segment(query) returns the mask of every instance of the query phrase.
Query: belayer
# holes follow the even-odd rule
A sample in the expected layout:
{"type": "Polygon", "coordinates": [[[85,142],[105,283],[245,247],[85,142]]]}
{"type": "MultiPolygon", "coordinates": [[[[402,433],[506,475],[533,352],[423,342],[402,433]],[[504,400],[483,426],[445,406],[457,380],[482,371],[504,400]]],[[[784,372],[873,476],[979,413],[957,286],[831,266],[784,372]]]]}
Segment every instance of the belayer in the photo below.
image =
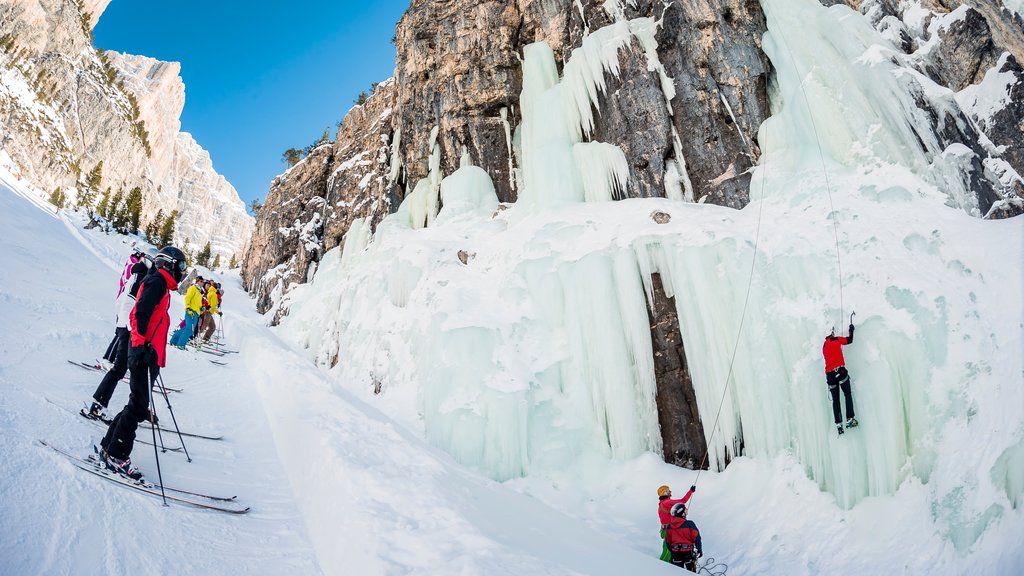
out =
{"type": "Polygon", "coordinates": [[[134,445],[138,424],[144,420],[154,421],[150,406],[150,397],[152,385],[166,361],[167,334],[170,322],[168,311],[170,300],[169,290],[175,290],[187,267],[185,255],[175,246],[167,246],[160,250],[154,260],[155,272],[146,276],[138,290],[136,303],[130,314],[131,346],[128,355],[128,365],[130,372],[130,393],[128,404],[114,418],[101,442],[101,455],[107,467],[114,471],[133,479],[141,479],[142,475],[131,463],[130,455],[134,445]]]}
{"type": "Polygon", "coordinates": [[[842,413],[840,409],[839,393],[841,389],[845,399],[846,420],[845,427],[850,428],[857,426],[858,422],[855,417],[850,381],[841,347],[853,343],[854,335],[854,326],[851,320],[847,337],[837,337],[834,332],[825,338],[822,350],[824,359],[827,384],[830,392],[835,423],[839,434],[843,435],[844,431],[842,413]]]}
{"type": "Polygon", "coordinates": [[[661,536],[663,540],[663,550],[660,559],[667,562],[671,561],[671,557],[666,538],[666,532],[669,527],[671,520],[671,509],[677,504],[686,504],[695,492],[696,486],[691,486],[689,490],[681,499],[673,499],[670,487],[664,484],[658,488],[657,492],[659,499],[658,511],[661,528],[661,536]]]}
{"type": "Polygon", "coordinates": [[[692,572],[698,572],[697,560],[702,556],[702,541],[699,531],[694,522],[687,519],[687,509],[685,504],[677,503],[670,509],[670,521],[666,533],[666,542],[671,555],[670,562],[674,565],[680,566],[692,572]]]}

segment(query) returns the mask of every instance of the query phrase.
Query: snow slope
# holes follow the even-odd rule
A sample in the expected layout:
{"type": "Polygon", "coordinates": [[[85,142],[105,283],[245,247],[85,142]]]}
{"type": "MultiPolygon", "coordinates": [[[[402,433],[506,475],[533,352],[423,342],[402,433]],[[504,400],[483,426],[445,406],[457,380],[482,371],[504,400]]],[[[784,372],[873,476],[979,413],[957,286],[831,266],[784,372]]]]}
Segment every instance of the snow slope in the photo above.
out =
{"type": "MultiPolygon", "coordinates": [[[[416,574],[675,574],[675,569],[657,561],[656,525],[640,543],[627,542],[462,467],[363,402],[338,389],[308,361],[293,352],[264,327],[233,276],[226,279],[226,336],[241,352],[225,357],[228,367],[207,362],[216,357],[171,349],[164,375],[167,385],[185,390],[169,397],[182,429],[224,435],[222,442],[185,438],[193,463],[170,451],[159,460],[167,485],[238,497],[253,510],[240,518],[178,506],[163,508],[158,499],[128,491],[74,469],[66,460],[35,443],[40,438],[85,455],[104,430],[60,408],[77,409],[91,394],[101,375],[70,366],[65,359],[90,360],[101,354],[112,334],[112,296],[119,266],[130,250],[123,239],[82,230],[75,216],[57,215],[30,187],[3,173],[0,177],[0,252],[5,273],[0,276],[0,297],[8,327],[0,336],[0,455],[4,462],[0,483],[0,573],[5,574],[416,574]]],[[[151,479],[157,476],[152,448],[138,443],[132,458],[151,479]]],[[[642,496],[645,525],[655,514],[649,493],[642,496]]],[[[110,406],[125,403],[128,385],[121,383],[110,406]]],[[[172,295],[172,317],[181,318],[182,298],[172,295]]],[[[163,401],[157,401],[158,411],[170,425],[163,401]]],[[[580,515],[602,515],[597,507],[580,515]]]]}

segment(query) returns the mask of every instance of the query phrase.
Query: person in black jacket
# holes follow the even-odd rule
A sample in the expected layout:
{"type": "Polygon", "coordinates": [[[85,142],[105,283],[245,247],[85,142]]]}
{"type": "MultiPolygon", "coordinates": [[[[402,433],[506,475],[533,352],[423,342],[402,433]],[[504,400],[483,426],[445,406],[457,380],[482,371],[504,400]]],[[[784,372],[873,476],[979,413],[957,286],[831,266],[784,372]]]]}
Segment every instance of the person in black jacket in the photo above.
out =
{"type": "Polygon", "coordinates": [[[153,421],[150,401],[152,384],[159,374],[160,368],[165,366],[167,337],[170,320],[168,313],[170,299],[169,290],[175,290],[187,267],[184,254],[175,247],[169,246],[162,249],[154,260],[155,272],[146,276],[138,290],[136,303],[130,314],[131,346],[128,355],[128,365],[130,372],[130,394],[128,403],[112,421],[101,443],[101,455],[107,467],[116,472],[133,479],[140,480],[143,475],[131,464],[130,455],[134,445],[138,424],[144,420],[153,421]]]}
{"type": "Polygon", "coordinates": [[[118,383],[128,370],[128,352],[130,345],[129,315],[136,301],[136,295],[144,277],[150,272],[149,262],[143,254],[139,261],[132,265],[129,278],[116,301],[117,316],[115,340],[112,344],[114,351],[113,356],[108,352],[107,359],[113,362],[112,368],[105,374],[92,397],[92,403],[88,411],[82,413],[87,417],[101,420],[118,383]]]}

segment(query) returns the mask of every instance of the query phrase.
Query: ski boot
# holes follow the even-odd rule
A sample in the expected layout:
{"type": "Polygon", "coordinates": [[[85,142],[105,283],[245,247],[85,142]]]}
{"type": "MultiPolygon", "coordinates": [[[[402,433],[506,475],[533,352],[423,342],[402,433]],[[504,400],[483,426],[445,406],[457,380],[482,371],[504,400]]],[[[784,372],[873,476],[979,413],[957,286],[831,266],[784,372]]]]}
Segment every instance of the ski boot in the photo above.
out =
{"type": "Polygon", "coordinates": [[[836,423],[837,430],[839,435],[843,435],[845,430],[844,431],[844,427],[842,423],[838,423],[837,425],[836,423]]]}
{"type": "Polygon", "coordinates": [[[851,417],[846,422],[846,428],[850,428],[857,427],[859,424],[857,420],[855,418],[851,417]]]}
{"type": "Polygon", "coordinates": [[[99,420],[103,420],[105,416],[105,407],[99,403],[93,400],[90,407],[87,412],[83,412],[83,415],[90,419],[99,420]]]}
{"type": "Polygon", "coordinates": [[[122,460],[109,455],[104,449],[100,453],[104,465],[110,470],[129,479],[141,482],[144,479],[142,473],[136,468],[132,464],[129,458],[122,460]]]}

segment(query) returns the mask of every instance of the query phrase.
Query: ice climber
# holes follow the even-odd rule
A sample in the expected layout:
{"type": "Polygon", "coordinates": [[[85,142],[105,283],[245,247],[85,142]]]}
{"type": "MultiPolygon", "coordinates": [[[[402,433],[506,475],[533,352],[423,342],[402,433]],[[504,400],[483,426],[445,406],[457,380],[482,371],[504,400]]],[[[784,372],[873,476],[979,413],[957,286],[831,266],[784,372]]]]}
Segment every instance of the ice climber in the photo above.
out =
{"type": "Polygon", "coordinates": [[[202,298],[198,285],[203,282],[202,277],[197,277],[196,281],[188,289],[185,296],[185,325],[184,329],[175,332],[170,344],[184,350],[187,344],[194,334],[201,310],[202,298]]]}
{"type": "Polygon", "coordinates": [[[687,520],[687,509],[685,504],[677,503],[670,509],[670,519],[666,534],[666,541],[671,555],[670,562],[674,565],[683,567],[693,572],[697,572],[697,561],[702,555],[702,541],[699,531],[694,522],[687,520]]]}
{"type": "Polygon", "coordinates": [[[130,459],[138,424],[144,420],[154,421],[150,406],[150,396],[152,384],[159,374],[160,368],[165,366],[167,337],[170,320],[168,313],[170,299],[169,290],[175,290],[187,267],[185,256],[177,247],[167,246],[160,250],[154,260],[155,272],[146,276],[138,290],[136,303],[130,314],[131,346],[128,355],[128,365],[130,372],[130,393],[128,404],[114,418],[101,442],[101,455],[107,467],[130,478],[141,479],[142,475],[131,463],[130,459]]]}
{"type": "Polygon", "coordinates": [[[696,490],[696,486],[691,486],[689,490],[681,499],[672,499],[671,489],[667,485],[663,485],[658,488],[659,505],[658,508],[659,518],[661,526],[661,536],[663,540],[663,550],[660,559],[667,562],[672,558],[666,540],[666,531],[670,524],[672,507],[677,504],[684,504],[688,502],[696,490]]]}
{"type": "Polygon", "coordinates": [[[137,292],[144,278],[149,272],[149,260],[137,250],[130,259],[137,259],[130,269],[130,275],[126,282],[122,279],[121,289],[115,302],[116,310],[116,327],[115,340],[112,344],[113,354],[108,351],[108,360],[112,361],[113,365],[103,378],[92,396],[92,401],[87,416],[96,419],[102,418],[118,383],[128,370],[128,353],[131,335],[129,327],[129,316],[135,304],[137,292]]]}
{"type": "Polygon", "coordinates": [[[851,322],[847,337],[838,337],[833,333],[826,337],[822,350],[824,358],[826,378],[831,398],[835,424],[840,435],[844,433],[844,427],[840,405],[839,394],[840,388],[845,398],[846,421],[844,426],[849,429],[858,425],[854,411],[850,381],[841,347],[853,343],[854,335],[854,326],[851,322]]]}

